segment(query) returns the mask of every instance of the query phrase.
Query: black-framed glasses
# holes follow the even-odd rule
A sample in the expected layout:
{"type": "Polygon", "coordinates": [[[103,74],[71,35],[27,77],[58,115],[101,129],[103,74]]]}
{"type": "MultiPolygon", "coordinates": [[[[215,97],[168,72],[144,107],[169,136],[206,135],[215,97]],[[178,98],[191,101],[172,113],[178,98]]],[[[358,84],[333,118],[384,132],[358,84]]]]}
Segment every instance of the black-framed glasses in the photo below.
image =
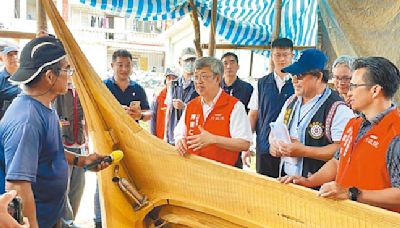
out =
{"type": "Polygon", "coordinates": [[[195,82],[197,82],[201,80],[202,81],[204,81],[208,79],[209,78],[210,78],[216,74],[209,75],[205,74],[200,74],[202,75],[195,75],[193,78],[195,82]]]}
{"type": "Polygon", "coordinates": [[[350,91],[355,90],[353,89],[361,86],[373,86],[377,84],[368,84],[364,83],[358,84],[350,83],[349,85],[349,89],[350,91]]]}
{"type": "Polygon", "coordinates": [[[300,81],[304,79],[304,77],[308,75],[310,73],[302,73],[304,74],[293,75],[291,76],[293,81],[294,80],[300,81]]]}
{"type": "Polygon", "coordinates": [[[74,72],[74,69],[70,68],[60,68],[60,71],[62,71],[66,72],[67,76],[72,76],[74,72]]]}

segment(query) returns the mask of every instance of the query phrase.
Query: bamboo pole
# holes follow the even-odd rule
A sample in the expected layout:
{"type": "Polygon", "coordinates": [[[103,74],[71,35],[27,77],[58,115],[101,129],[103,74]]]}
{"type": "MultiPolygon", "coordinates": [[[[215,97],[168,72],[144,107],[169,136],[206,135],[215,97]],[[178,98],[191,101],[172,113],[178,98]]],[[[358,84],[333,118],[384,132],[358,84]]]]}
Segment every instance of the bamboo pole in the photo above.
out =
{"type": "Polygon", "coordinates": [[[211,21],[210,31],[209,40],[208,55],[211,57],[215,55],[215,42],[216,24],[216,20],[217,4],[217,0],[213,0],[212,10],[211,21]]]}
{"type": "Polygon", "coordinates": [[[250,63],[249,77],[252,77],[252,73],[253,61],[254,54],[253,50],[251,50],[250,63]]]}
{"type": "MultiPolygon", "coordinates": [[[[274,11],[275,12],[274,17],[274,23],[272,35],[271,40],[272,41],[278,38],[280,33],[281,21],[281,16],[282,0],[275,0],[275,4],[274,11]]],[[[270,58],[270,62],[269,66],[270,72],[273,72],[274,70],[274,66],[271,56],[270,58]]]]}
{"type": "MultiPolygon", "coordinates": [[[[216,44],[215,47],[215,49],[229,49],[234,50],[232,49],[245,50],[266,50],[271,49],[271,45],[243,45],[225,44],[216,44]]],[[[296,50],[302,50],[311,48],[315,48],[315,46],[294,46],[293,49],[296,50]]],[[[202,44],[201,47],[203,49],[208,49],[210,45],[206,44],[202,44]]]]}
{"type": "Polygon", "coordinates": [[[48,34],[48,31],[46,14],[45,10],[42,4],[42,0],[36,0],[37,10],[37,34],[48,34]]]}
{"type": "Polygon", "coordinates": [[[200,29],[196,5],[195,5],[193,0],[189,0],[189,4],[192,9],[192,11],[190,15],[192,21],[195,34],[194,43],[196,51],[197,57],[201,57],[203,56],[203,52],[201,48],[200,41],[201,43],[200,36],[200,29]]]}

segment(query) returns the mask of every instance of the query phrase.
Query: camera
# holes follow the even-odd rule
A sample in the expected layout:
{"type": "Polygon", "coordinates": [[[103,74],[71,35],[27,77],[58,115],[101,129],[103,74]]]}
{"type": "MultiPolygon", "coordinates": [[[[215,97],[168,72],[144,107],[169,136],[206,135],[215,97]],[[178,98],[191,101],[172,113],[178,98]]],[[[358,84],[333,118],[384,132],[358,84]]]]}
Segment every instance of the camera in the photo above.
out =
{"type": "Polygon", "coordinates": [[[23,209],[22,200],[21,198],[17,196],[8,204],[8,212],[19,224],[23,224],[23,209]]]}
{"type": "Polygon", "coordinates": [[[171,80],[171,85],[173,93],[172,95],[174,96],[171,98],[175,99],[178,99],[178,93],[177,89],[179,86],[179,81],[177,80],[173,80],[172,82],[171,80]]]}
{"type": "Polygon", "coordinates": [[[177,80],[172,80],[171,83],[172,87],[178,87],[179,85],[179,81],[177,80]]]}

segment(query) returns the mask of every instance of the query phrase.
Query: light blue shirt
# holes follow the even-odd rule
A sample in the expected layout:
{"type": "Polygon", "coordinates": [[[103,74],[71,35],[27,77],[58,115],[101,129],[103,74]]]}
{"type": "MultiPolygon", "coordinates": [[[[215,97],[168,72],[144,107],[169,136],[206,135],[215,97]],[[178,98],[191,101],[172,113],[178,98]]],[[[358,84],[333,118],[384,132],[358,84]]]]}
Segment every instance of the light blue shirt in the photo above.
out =
{"type": "MultiPolygon", "coordinates": [[[[298,97],[295,104],[294,109],[292,116],[291,125],[289,125],[289,135],[294,138],[300,139],[299,133],[297,129],[304,129],[305,125],[310,123],[304,119],[300,122],[299,127],[297,126],[299,119],[299,115],[301,119],[306,115],[313,113],[310,109],[315,107],[315,105],[319,98],[323,94],[319,94],[305,104],[302,104],[302,97],[298,97]]],[[[354,113],[348,106],[344,105],[339,105],[333,118],[331,128],[331,135],[332,141],[336,142],[340,141],[342,135],[345,127],[347,123],[350,119],[354,117],[354,113]]],[[[298,173],[298,169],[299,163],[295,164],[286,162],[284,164],[284,170],[286,174],[291,175],[301,175],[301,173],[298,173]]],[[[276,122],[280,122],[283,123],[284,117],[285,112],[288,105],[288,101],[286,101],[278,117],[276,122]]]]}

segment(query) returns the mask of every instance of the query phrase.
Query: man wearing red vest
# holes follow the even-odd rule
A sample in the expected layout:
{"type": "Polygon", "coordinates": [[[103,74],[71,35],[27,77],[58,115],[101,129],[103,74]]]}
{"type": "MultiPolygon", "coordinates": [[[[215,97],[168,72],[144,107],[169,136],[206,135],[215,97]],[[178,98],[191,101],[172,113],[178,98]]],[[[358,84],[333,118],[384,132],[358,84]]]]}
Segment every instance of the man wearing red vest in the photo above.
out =
{"type": "Polygon", "coordinates": [[[334,158],[329,161],[316,173],[309,177],[286,177],[281,180],[286,183],[293,183],[309,187],[322,185],[319,194],[323,197],[335,199],[349,199],[398,212],[400,212],[400,112],[392,103],[392,99],[399,87],[400,75],[398,68],[387,59],[379,57],[358,58],[353,65],[354,72],[352,77],[348,94],[350,104],[354,110],[362,113],[360,117],[353,118],[348,123],[345,129],[341,140],[340,147],[334,158]]]}
{"type": "Polygon", "coordinates": [[[221,61],[212,57],[205,57],[195,61],[195,74],[194,79],[196,91],[200,96],[189,102],[185,110],[174,131],[176,147],[181,155],[188,153],[194,154],[229,165],[234,166],[240,152],[248,150],[252,139],[251,127],[243,104],[237,99],[224,92],[220,87],[224,68],[221,61]]]}

